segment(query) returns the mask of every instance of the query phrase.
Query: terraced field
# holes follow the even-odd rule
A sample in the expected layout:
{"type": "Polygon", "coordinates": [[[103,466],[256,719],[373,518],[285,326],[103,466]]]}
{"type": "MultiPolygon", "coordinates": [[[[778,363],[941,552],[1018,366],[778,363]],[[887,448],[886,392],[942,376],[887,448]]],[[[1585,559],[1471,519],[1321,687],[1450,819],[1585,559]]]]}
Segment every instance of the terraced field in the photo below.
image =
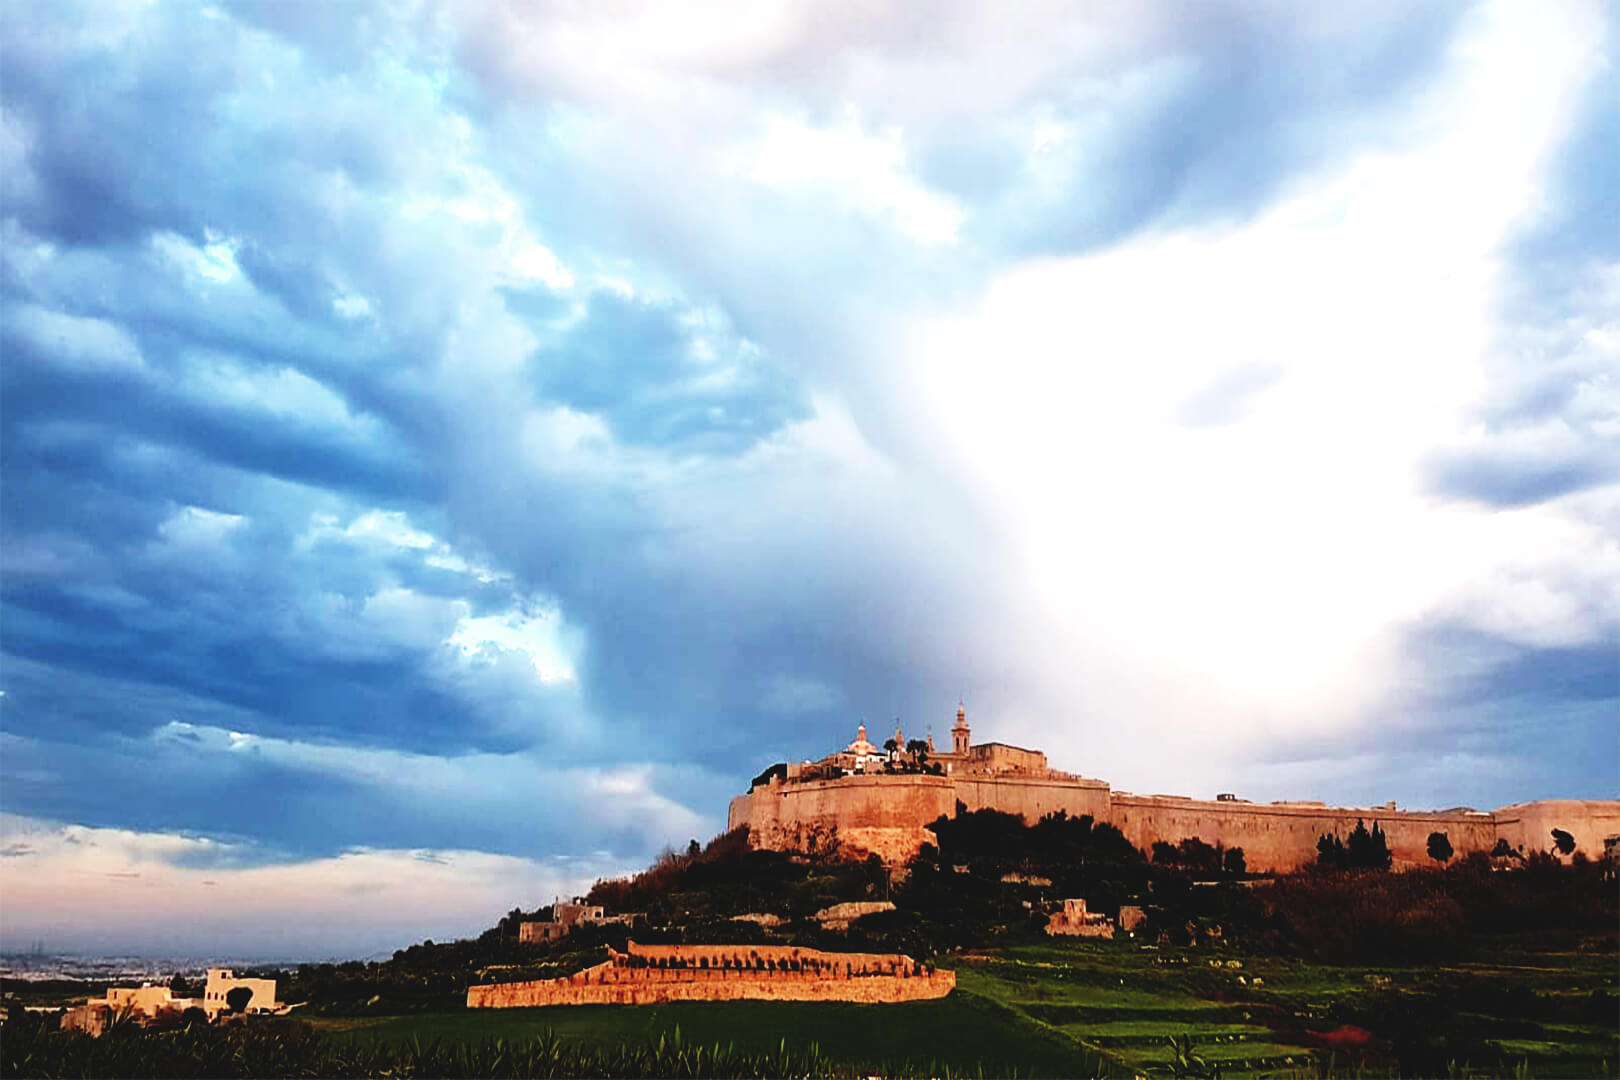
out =
{"type": "Polygon", "coordinates": [[[961,958],[958,988],[1004,1005],[1045,1029],[1101,1051],[1125,1074],[1177,1071],[1175,1038],[1226,1077],[1329,1074],[1398,1075],[1401,1071],[1440,1075],[1594,1077],[1615,1075],[1620,1049],[1612,949],[1560,954],[1526,953],[1489,965],[1363,969],[1205,952],[1145,949],[1128,941],[1036,944],[961,958]]]}
{"type": "Polygon", "coordinates": [[[1098,1048],[1118,1063],[1121,1072],[1139,1073],[1149,1069],[1172,1070],[1172,1037],[1194,1040],[1200,1056],[1221,1066],[1225,1075],[1236,1076],[1305,1066],[1312,1059],[1313,1047],[1280,1036],[1261,1019],[1271,1010],[1251,1002],[1220,1000],[1215,994],[1238,986],[1239,969],[1195,967],[1191,964],[1162,964],[1164,957],[1126,943],[1076,943],[1015,949],[998,956],[967,957],[958,971],[959,988],[1002,1003],[1067,1038],[1098,1048]]]}

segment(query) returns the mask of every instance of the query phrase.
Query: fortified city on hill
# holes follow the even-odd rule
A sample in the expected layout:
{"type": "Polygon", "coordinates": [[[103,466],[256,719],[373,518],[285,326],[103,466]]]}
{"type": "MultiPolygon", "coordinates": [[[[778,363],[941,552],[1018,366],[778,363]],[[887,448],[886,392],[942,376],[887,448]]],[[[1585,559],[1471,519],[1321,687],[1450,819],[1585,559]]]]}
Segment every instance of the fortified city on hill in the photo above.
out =
{"type": "Polygon", "coordinates": [[[1375,807],[1331,807],[1319,802],[1253,803],[1227,794],[1208,801],[1169,795],[1139,795],[1113,790],[1107,782],[1052,769],[1044,753],[997,742],[973,744],[964,706],[958,706],[949,751],[936,749],[932,739],[907,741],[900,726],[882,748],[869,741],[864,723],[848,746],[817,761],[774,764],[757,777],[748,791],[729,802],[728,830],[746,826],[749,844],[757,848],[864,858],[874,854],[889,864],[904,863],[935,840],[927,825],[960,812],[990,809],[1019,815],[1029,825],[1057,811],[1114,825],[1139,849],[1190,838],[1244,850],[1251,871],[1288,872],[1315,860],[1320,837],[1351,832],[1359,822],[1382,827],[1396,867],[1426,865],[1428,835],[1444,830],[1459,854],[1493,851],[1501,841],[1514,849],[1540,849],[1552,827],[1566,830],[1584,850],[1604,850],[1605,840],[1620,833],[1620,800],[1544,800],[1511,805],[1487,812],[1462,807],[1433,811],[1398,810],[1393,802],[1375,807]]]}

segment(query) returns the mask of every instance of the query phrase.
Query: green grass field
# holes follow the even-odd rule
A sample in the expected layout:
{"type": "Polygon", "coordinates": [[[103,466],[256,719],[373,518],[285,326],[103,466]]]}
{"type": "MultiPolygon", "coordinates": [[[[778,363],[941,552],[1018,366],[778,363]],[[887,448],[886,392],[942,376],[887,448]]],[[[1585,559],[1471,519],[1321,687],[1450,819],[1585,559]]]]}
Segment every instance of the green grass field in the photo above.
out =
{"type": "Polygon", "coordinates": [[[562,1038],[600,1045],[668,1039],[677,1031],[686,1045],[731,1045],[746,1051],[774,1051],[785,1039],[790,1047],[814,1044],[832,1061],[884,1071],[884,1067],[907,1067],[905,1071],[949,1071],[952,1075],[1091,1076],[1099,1070],[1098,1056],[1062,1034],[1043,1029],[1022,1016],[975,995],[958,993],[944,1000],[873,1006],[847,1003],[769,1002],[674,1003],[649,1006],[596,1006],[485,1010],[368,1020],[316,1021],[338,1039],[399,1041],[415,1037],[423,1041],[474,1042],[488,1038],[521,1038],[549,1029],[562,1038]]]}

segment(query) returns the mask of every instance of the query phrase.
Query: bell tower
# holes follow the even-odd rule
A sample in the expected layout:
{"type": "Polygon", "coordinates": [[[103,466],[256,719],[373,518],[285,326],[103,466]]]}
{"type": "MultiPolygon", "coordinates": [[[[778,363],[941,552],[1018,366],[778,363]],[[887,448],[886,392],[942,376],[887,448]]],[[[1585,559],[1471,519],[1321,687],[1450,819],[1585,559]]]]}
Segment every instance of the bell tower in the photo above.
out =
{"type": "Polygon", "coordinates": [[[955,723],[952,728],[953,746],[953,753],[964,757],[968,752],[970,741],[970,729],[965,717],[965,707],[960,700],[955,723]]]}

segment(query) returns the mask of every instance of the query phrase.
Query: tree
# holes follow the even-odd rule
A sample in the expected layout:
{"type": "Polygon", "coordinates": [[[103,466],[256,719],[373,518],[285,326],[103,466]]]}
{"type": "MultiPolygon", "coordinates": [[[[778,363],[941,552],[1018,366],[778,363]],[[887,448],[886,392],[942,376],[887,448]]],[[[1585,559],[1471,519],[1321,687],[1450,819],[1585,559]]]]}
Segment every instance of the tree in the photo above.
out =
{"type": "Polygon", "coordinates": [[[1427,853],[1431,859],[1443,863],[1449,860],[1454,855],[1454,850],[1446,833],[1437,831],[1429,834],[1427,841],[1427,853]]]}
{"type": "Polygon", "coordinates": [[[897,752],[899,748],[895,739],[889,738],[884,741],[882,748],[891,754],[897,752]]]}
{"type": "Polygon", "coordinates": [[[1227,873],[1236,876],[1246,875],[1246,861],[1243,847],[1233,847],[1224,852],[1224,868],[1227,873]]]}
{"type": "Polygon", "coordinates": [[[1388,869],[1392,862],[1392,854],[1388,849],[1386,838],[1377,822],[1369,832],[1363,821],[1358,819],[1358,824],[1346,842],[1346,851],[1350,868],[1388,869]]]}
{"type": "Polygon", "coordinates": [[[252,987],[238,986],[227,991],[225,998],[228,1010],[233,1014],[244,1013],[253,996],[252,987]]]}
{"type": "Polygon", "coordinates": [[[1567,856],[1572,855],[1576,847],[1576,843],[1572,834],[1561,829],[1555,828],[1551,832],[1556,850],[1562,855],[1567,856]]]}
{"type": "Polygon", "coordinates": [[[688,859],[696,859],[701,853],[701,845],[694,837],[689,843],[686,854],[688,859]]]}
{"type": "Polygon", "coordinates": [[[1386,836],[1376,821],[1370,832],[1361,819],[1346,841],[1342,840],[1335,834],[1322,836],[1318,843],[1318,861],[1320,866],[1342,869],[1387,869],[1392,863],[1392,854],[1388,848],[1386,836]]]}

